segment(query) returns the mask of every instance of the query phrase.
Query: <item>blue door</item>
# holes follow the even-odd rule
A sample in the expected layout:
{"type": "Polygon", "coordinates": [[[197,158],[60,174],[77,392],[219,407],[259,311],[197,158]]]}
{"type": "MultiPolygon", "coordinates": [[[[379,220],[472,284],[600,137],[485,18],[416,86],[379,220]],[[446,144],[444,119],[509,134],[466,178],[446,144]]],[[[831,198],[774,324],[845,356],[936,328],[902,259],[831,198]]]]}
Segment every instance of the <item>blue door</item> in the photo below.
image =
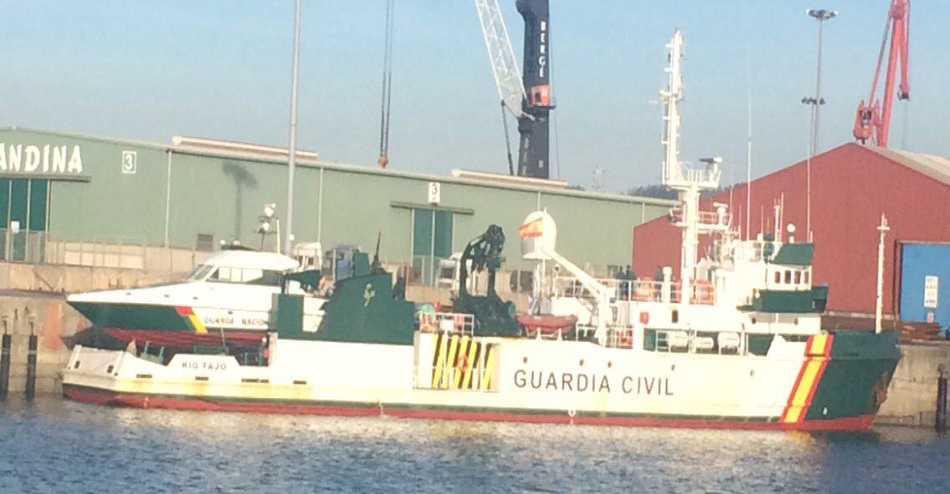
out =
{"type": "Polygon", "coordinates": [[[906,321],[923,322],[928,321],[928,313],[933,312],[932,319],[945,329],[950,325],[950,244],[916,244],[906,243],[902,245],[901,266],[900,313],[900,318],[906,321]],[[936,308],[925,308],[925,285],[928,277],[936,277],[937,283],[936,308]]]}

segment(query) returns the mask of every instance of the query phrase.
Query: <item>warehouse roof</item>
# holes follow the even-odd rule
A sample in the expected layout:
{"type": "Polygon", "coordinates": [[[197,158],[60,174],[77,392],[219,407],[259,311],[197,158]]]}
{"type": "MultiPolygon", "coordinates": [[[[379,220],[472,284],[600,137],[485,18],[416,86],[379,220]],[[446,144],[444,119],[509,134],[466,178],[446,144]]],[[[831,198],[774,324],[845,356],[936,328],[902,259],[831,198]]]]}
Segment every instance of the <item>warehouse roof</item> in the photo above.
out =
{"type": "Polygon", "coordinates": [[[891,160],[901,164],[911,169],[941,182],[950,186],[950,158],[928,154],[897,150],[873,146],[869,146],[866,148],[891,160]]]}
{"type": "MultiPolygon", "coordinates": [[[[463,184],[493,188],[510,189],[629,203],[673,207],[677,201],[603,192],[571,189],[565,181],[530,179],[523,177],[511,177],[507,175],[461,170],[453,170],[450,176],[390,169],[382,170],[377,167],[342,163],[320,159],[316,152],[297,150],[297,166],[332,169],[357,173],[463,184]]],[[[230,141],[174,136],[171,145],[166,145],[120,138],[102,137],[13,126],[0,127],[0,131],[18,131],[82,139],[101,142],[127,144],[177,153],[201,156],[235,158],[277,165],[286,165],[288,153],[285,148],[230,141]]]]}

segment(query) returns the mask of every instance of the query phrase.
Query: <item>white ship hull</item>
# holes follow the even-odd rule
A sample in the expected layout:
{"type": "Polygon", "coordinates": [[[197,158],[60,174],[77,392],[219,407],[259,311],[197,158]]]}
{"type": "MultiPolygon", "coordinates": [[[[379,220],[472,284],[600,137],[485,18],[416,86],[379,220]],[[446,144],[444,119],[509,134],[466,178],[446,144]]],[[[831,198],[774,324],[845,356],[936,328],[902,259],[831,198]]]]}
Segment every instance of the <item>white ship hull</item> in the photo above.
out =
{"type": "Polygon", "coordinates": [[[831,359],[832,336],[812,337],[806,342],[789,342],[776,338],[768,356],[646,352],[623,348],[606,348],[595,343],[520,339],[476,338],[451,333],[417,333],[414,346],[308,341],[274,341],[268,366],[240,365],[234,356],[176,354],[166,365],[140,358],[129,352],[76,347],[64,374],[64,393],[73,400],[123,406],[348,415],[358,415],[591,424],[818,430],[865,429],[871,425],[875,408],[859,414],[843,414],[836,409],[813,410],[812,400],[831,359]]]}

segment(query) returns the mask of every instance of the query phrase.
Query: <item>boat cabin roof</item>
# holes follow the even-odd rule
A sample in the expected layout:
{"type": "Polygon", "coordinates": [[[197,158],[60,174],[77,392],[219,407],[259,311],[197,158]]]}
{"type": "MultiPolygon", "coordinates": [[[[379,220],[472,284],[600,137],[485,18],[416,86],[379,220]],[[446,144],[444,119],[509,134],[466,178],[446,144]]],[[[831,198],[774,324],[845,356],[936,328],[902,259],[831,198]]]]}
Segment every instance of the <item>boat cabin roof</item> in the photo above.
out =
{"type": "Polygon", "coordinates": [[[811,266],[814,254],[814,244],[808,243],[787,243],[782,245],[777,253],[772,260],[772,263],[779,264],[797,266],[811,266]]]}
{"type": "Polygon", "coordinates": [[[203,279],[216,268],[221,267],[237,268],[246,270],[275,271],[280,273],[298,268],[298,262],[292,258],[277,253],[246,250],[224,250],[216,253],[207,258],[202,264],[195,267],[187,278],[194,280],[203,279]]]}

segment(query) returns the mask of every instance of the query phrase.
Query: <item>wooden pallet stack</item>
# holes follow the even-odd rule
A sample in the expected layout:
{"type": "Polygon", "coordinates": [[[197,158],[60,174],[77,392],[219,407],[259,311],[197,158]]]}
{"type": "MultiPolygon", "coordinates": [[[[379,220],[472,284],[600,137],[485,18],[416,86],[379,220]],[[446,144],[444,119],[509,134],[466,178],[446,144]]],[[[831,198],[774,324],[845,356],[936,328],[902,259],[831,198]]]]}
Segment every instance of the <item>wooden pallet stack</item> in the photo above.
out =
{"type": "MultiPolygon", "coordinates": [[[[938,323],[931,323],[904,321],[900,321],[889,318],[885,318],[882,322],[882,331],[898,331],[900,343],[906,343],[926,341],[939,341],[944,340],[944,336],[940,334],[941,329],[938,323]]],[[[822,328],[829,330],[846,331],[873,331],[875,324],[872,316],[846,314],[822,315],[822,328]]]]}

